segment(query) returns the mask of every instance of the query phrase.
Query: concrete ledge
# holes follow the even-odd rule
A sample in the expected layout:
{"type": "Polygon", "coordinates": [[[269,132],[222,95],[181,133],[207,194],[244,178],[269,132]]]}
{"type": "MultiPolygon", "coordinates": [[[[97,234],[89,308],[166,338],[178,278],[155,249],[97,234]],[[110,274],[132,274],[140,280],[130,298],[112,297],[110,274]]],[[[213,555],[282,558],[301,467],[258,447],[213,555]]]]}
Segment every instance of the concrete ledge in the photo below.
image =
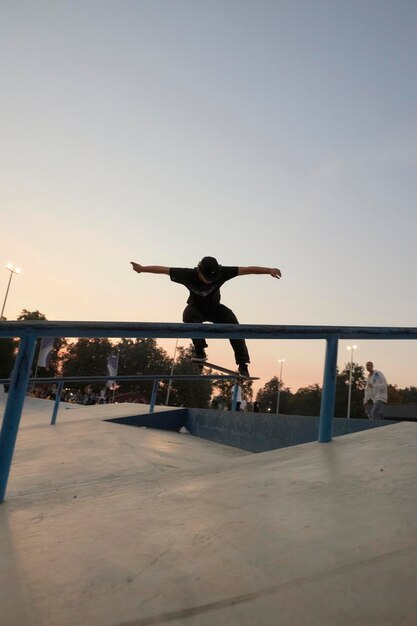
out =
{"type": "MultiPolygon", "coordinates": [[[[175,410],[169,410],[156,414],[140,414],[106,420],[119,424],[174,431],[178,431],[184,426],[194,436],[255,453],[263,452],[318,441],[319,417],[275,415],[268,414],[233,412],[199,409],[190,409],[182,408],[175,410]]],[[[333,422],[333,437],[385,426],[397,422],[393,421],[365,420],[335,418],[333,422]]]]}
{"type": "MultiPolygon", "coordinates": [[[[189,409],[185,425],[188,431],[193,435],[253,452],[257,453],[318,441],[319,417],[274,415],[268,414],[217,411],[198,409],[189,409]]],[[[348,419],[336,418],[333,421],[333,433],[334,437],[388,425],[395,423],[390,421],[348,419]]]]}
{"type": "Polygon", "coordinates": [[[384,412],[384,416],[388,419],[394,420],[409,421],[417,421],[417,404],[394,404],[392,405],[386,405],[384,412]]]}

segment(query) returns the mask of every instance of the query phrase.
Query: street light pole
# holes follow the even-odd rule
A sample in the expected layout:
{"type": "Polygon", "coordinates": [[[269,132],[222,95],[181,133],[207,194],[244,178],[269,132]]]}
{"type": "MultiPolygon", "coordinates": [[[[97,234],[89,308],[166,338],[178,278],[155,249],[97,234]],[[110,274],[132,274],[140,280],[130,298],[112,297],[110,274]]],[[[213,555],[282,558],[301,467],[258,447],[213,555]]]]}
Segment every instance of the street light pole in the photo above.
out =
{"type": "MultiPolygon", "coordinates": [[[[171,377],[173,374],[175,363],[176,354],[178,345],[178,338],[177,338],[175,346],[174,354],[171,367],[170,373],[171,377]]],[[[168,405],[169,400],[172,384],[172,379],[170,379],[169,382],[167,391],[166,402],[167,407],[168,405]]]]}
{"type": "Polygon", "coordinates": [[[347,419],[350,419],[351,403],[352,380],[353,364],[353,353],[357,348],[356,344],[352,346],[347,346],[347,350],[350,351],[351,355],[350,366],[349,381],[348,400],[347,415],[347,419]]]}
{"type": "Polygon", "coordinates": [[[280,401],[280,397],[282,382],[282,374],[283,364],[285,361],[285,359],[280,359],[279,358],[278,363],[280,363],[280,375],[278,383],[277,406],[276,404],[276,413],[278,416],[279,410],[280,401]]]}
{"type": "Polygon", "coordinates": [[[10,275],[3,304],[2,309],[0,316],[0,320],[4,319],[3,318],[3,315],[6,304],[9,291],[11,282],[14,274],[18,274],[22,271],[21,270],[20,268],[14,268],[12,264],[8,263],[6,267],[6,268],[10,273],[10,275]]]}

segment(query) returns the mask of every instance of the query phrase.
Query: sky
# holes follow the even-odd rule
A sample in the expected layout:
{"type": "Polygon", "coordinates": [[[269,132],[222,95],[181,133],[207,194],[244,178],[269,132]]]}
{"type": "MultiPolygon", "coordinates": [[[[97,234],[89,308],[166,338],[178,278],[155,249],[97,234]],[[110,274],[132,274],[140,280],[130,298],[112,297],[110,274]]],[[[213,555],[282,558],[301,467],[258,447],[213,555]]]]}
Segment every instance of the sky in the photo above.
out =
{"type": "MultiPolygon", "coordinates": [[[[222,286],[222,302],[233,309],[241,323],[294,325],[416,326],[417,296],[415,288],[417,199],[417,4],[411,0],[256,0],[82,0],[2,0],[0,4],[0,213],[0,299],[4,298],[9,276],[5,263],[19,265],[23,272],[13,279],[3,315],[14,320],[23,308],[42,311],[49,320],[180,322],[188,291],[165,276],[133,273],[129,262],[193,268],[204,255],[215,256],[222,265],[279,267],[283,277],[279,281],[267,275],[238,277],[222,286]]],[[[322,382],[325,341],[250,340],[251,374],[260,377],[258,388],[280,373],[278,359],[284,359],[282,379],[292,389],[322,382]]],[[[371,359],[393,385],[417,385],[417,347],[414,341],[358,341],[354,360],[363,365],[371,359]]],[[[233,354],[227,341],[212,340],[208,350],[209,360],[233,367],[233,354]]],[[[338,363],[341,368],[349,361],[348,342],[340,341],[338,363]]],[[[176,339],[158,342],[172,355],[176,339]]]]}

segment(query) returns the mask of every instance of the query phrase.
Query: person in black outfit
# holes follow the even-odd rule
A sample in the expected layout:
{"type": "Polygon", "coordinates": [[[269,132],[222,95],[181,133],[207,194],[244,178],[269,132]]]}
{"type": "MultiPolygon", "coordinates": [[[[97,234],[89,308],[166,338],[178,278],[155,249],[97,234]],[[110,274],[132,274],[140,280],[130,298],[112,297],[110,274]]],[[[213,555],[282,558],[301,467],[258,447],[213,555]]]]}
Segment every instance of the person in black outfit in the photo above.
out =
{"type": "MultiPolygon", "coordinates": [[[[238,276],[253,274],[268,274],[277,279],[281,278],[281,271],[277,268],[272,268],[253,266],[246,267],[228,266],[221,266],[214,257],[205,256],[195,268],[171,268],[163,266],[143,266],[135,262],[131,262],[134,271],[138,273],[152,273],[169,275],[172,281],[185,286],[189,291],[187,305],[183,313],[183,323],[200,323],[207,322],[231,324],[238,324],[238,320],[232,310],[221,303],[220,288],[227,281],[238,276]]],[[[245,377],[249,377],[247,365],[250,361],[245,339],[229,339],[234,351],[236,363],[240,374],[245,377]]],[[[205,349],[207,345],[205,339],[193,339],[196,359],[206,360],[206,355],[205,349]]]]}

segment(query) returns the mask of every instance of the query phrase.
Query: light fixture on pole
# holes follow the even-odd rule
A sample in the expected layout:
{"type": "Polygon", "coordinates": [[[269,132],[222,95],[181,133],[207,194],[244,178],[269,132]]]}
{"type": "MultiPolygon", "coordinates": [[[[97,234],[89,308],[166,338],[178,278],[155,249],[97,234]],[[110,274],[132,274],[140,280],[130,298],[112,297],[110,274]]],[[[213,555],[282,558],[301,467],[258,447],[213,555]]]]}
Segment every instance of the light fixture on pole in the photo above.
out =
{"type": "Polygon", "coordinates": [[[10,287],[11,282],[14,274],[18,274],[22,271],[21,270],[20,268],[16,268],[10,263],[6,264],[6,268],[10,273],[10,275],[6,292],[0,316],[0,320],[4,319],[3,316],[4,311],[10,287]]]}
{"type": "Polygon", "coordinates": [[[280,413],[279,412],[280,397],[282,382],[282,373],[283,365],[285,361],[285,359],[280,359],[279,358],[278,363],[280,363],[280,374],[278,384],[277,404],[276,407],[276,414],[280,413]]]}
{"type": "Polygon", "coordinates": [[[351,356],[350,363],[349,382],[348,397],[347,418],[348,419],[350,419],[351,403],[352,382],[353,362],[353,353],[357,348],[356,344],[352,346],[347,346],[347,350],[350,351],[351,356]]]}
{"type": "MultiPolygon", "coordinates": [[[[172,376],[173,374],[175,363],[176,354],[178,345],[178,338],[177,338],[172,362],[171,366],[170,375],[172,376]]],[[[172,384],[172,379],[170,379],[168,385],[166,400],[166,404],[168,407],[169,400],[172,384]]]]}

